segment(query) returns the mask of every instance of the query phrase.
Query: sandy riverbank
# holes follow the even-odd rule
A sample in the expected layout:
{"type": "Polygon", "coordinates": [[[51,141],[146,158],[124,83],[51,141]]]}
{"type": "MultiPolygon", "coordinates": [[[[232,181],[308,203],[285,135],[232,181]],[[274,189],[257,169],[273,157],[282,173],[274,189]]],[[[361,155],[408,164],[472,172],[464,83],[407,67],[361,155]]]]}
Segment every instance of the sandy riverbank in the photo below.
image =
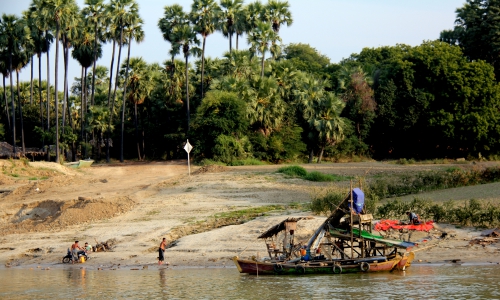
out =
{"type": "MultiPolygon", "coordinates": [[[[256,237],[275,224],[290,216],[303,216],[311,214],[291,209],[269,214],[239,225],[230,225],[191,235],[195,223],[212,219],[218,213],[264,205],[310,202],[310,194],[326,188],[331,184],[286,178],[275,172],[280,166],[224,167],[204,169],[192,167],[192,174],[189,178],[185,161],[99,166],[78,170],[51,163],[14,164],[10,161],[0,161],[3,171],[0,177],[0,265],[8,267],[58,267],[69,246],[76,240],[94,245],[98,242],[113,241],[112,251],[92,253],[92,259],[80,266],[95,268],[142,268],[146,266],[156,267],[158,246],[163,236],[176,244],[165,252],[170,267],[232,267],[231,257],[267,256],[265,244],[256,237]]],[[[416,253],[416,262],[428,263],[459,259],[463,262],[480,263],[500,263],[499,242],[486,245],[470,244],[481,232],[472,228],[461,228],[439,223],[430,233],[414,233],[411,239],[420,243],[416,253]],[[444,239],[439,238],[444,231],[449,235],[444,239]]],[[[309,171],[316,170],[327,173],[362,176],[367,173],[404,172],[413,168],[425,169],[443,167],[435,165],[404,166],[374,162],[364,163],[304,165],[309,171]]],[[[296,238],[305,240],[325,218],[314,215],[311,220],[300,221],[296,238]]],[[[460,194],[474,193],[474,186],[460,194]]]]}

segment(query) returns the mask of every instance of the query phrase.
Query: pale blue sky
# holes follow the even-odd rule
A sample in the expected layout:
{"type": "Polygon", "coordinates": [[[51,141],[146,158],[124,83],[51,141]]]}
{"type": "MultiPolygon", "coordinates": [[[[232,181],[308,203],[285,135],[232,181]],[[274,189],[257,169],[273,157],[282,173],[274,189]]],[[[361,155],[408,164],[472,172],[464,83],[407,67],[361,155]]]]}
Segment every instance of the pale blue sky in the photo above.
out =
{"type": "MultiPolygon", "coordinates": [[[[420,44],[424,41],[437,39],[441,30],[453,28],[455,17],[455,10],[464,4],[466,0],[289,0],[294,21],[292,27],[281,27],[280,34],[284,44],[295,43],[307,43],[329,58],[334,63],[355,53],[359,53],[364,47],[390,46],[402,43],[414,46],[420,44]]],[[[170,46],[163,38],[157,26],[158,20],[163,16],[164,6],[177,3],[183,6],[187,13],[190,9],[192,0],[137,0],[144,23],[145,39],[140,45],[132,44],[132,56],[140,56],[150,63],[155,62],[161,63],[167,59],[170,46]]],[[[229,42],[219,32],[207,37],[206,56],[219,57],[229,48],[229,42]]],[[[0,0],[0,13],[15,14],[20,16],[22,11],[28,8],[32,0],[0,0]]],[[[111,58],[111,45],[105,45],[103,56],[97,63],[109,67],[111,58]]],[[[70,64],[70,85],[74,77],[80,77],[81,69],[76,61],[72,60],[70,64]]],[[[21,72],[21,80],[29,80],[30,72],[28,67],[21,72]]],[[[240,49],[246,48],[246,37],[242,37],[244,43],[240,43],[240,49]]],[[[77,0],[78,4],[83,8],[84,0],[77,0]]],[[[53,68],[54,57],[50,60],[53,68]]],[[[39,66],[35,61],[35,71],[39,66]]],[[[42,66],[46,64],[44,56],[42,66]]],[[[54,56],[55,46],[51,51],[54,56]]],[[[47,74],[44,69],[42,74],[47,74]]],[[[264,4],[267,0],[261,0],[264,4]]],[[[245,3],[253,2],[246,0],[245,3]]]]}

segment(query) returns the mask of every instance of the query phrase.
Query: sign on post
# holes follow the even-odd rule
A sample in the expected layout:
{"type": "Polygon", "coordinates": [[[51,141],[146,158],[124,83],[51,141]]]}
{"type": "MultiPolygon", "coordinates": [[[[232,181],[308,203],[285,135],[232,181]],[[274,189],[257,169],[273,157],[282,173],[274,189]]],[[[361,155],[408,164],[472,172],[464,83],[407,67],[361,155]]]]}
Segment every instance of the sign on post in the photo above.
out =
{"type": "Polygon", "coordinates": [[[188,173],[190,177],[190,151],[191,151],[193,147],[192,146],[187,139],[186,145],[185,143],[184,149],[187,153],[188,155],[188,173]]]}

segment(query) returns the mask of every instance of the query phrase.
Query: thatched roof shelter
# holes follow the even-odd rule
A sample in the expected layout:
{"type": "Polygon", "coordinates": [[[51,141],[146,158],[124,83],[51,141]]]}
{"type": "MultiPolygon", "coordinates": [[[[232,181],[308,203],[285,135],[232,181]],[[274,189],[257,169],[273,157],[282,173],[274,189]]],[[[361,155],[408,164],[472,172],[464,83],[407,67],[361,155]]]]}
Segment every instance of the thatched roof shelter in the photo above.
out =
{"type": "Polygon", "coordinates": [[[264,239],[272,237],[276,235],[282,231],[286,229],[286,223],[291,222],[298,222],[299,220],[308,219],[312,219],[312,217],[290,217],[276,225],[272,227],[258,237],[260,239],[264,239]]]}
{"type": "Polygon", "coordinates": [[[14,156],[14,147],[8,143],[6,142],[0,142],[0,158],[4,158],[21,157],[28,155],[35,156],[42,155],[46,154],[45,153],[43,149],[35,148],[25,148],[25,152],[23,154],[22,147],[16,146],[16,152],[14,156]]]}

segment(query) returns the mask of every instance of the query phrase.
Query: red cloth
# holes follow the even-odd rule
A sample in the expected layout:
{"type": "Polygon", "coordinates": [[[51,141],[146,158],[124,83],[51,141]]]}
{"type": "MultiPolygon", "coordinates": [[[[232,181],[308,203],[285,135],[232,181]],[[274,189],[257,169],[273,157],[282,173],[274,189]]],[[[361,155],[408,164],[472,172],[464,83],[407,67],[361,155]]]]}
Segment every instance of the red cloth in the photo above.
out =
{"type": "Polygon", "coordinates": [[[400,221],[396,220],[380,220],[379,222],[375,224],[375,230],[380,231],[386,231],[390,229],[404,229],[429,232],[433,227],[433,221],[428,221],[428,222],[417,225],[404,225],[400,224],[400,221]]]}

